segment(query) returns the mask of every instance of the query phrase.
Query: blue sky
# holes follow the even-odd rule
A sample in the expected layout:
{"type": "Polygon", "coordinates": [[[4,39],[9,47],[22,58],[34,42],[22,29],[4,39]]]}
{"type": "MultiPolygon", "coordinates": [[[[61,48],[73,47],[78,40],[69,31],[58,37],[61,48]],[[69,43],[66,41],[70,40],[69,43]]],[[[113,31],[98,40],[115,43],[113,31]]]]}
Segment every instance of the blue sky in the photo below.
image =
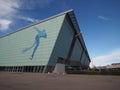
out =
{"type": "Polygon", "coordinates": [[[95,65],[96,66],[102,66],[107,65],[113,63],[120,63],[120,16],[120,0],[0,0],[0,36],[2,36],[19,29],[23,27],[44,19],[56,14],[63,12],[70,9],[74,9],[75,14],[82,33],[89,53],[91,58],[92,62],[91,66],[95,65]]]}

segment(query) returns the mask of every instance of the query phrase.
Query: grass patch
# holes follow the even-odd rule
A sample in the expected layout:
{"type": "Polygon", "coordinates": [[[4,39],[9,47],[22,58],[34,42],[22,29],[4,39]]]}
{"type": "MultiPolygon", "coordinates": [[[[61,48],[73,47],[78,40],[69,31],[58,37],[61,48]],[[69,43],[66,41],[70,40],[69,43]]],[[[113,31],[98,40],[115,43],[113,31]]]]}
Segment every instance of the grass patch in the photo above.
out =
{"type": "Polygon", "coordinates": [[[81,74],[94,75],[120,75],[120,71],[82,71],[75,70],[71,71],[66,71],[67,74],[81,74]]]}

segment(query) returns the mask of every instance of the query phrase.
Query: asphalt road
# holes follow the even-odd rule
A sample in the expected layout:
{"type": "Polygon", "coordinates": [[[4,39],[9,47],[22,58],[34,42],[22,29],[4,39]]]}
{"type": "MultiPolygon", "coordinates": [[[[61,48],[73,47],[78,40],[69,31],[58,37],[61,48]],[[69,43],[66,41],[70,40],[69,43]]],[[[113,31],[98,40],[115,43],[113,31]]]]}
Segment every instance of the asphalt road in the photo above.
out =
{"type": "Polygon", "coordinates": [[[66,75],[58,74],[48,74],[32,73],[18,73],[4,72],[0,72],[0,90],[120,90],[120,76],[112,76],[90,75],[70,75],[64,74],[66,75]]]}

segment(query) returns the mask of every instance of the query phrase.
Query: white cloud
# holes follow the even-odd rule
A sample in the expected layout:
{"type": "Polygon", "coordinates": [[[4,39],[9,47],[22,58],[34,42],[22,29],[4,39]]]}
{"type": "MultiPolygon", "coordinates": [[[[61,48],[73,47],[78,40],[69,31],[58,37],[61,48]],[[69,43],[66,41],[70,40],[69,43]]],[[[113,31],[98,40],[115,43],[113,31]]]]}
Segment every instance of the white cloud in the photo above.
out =
{"type": "Polygon", "coordinates": [[[92,63],[90,64],[94,64],[96,66],[105,66],[103,65],[114,63],[112,62],[118,60],[116,61],[120,62],[120,49],[119,49],[117,50],[116,50],[106,55],[96,57],[92,59],[92,63]]]}
{"type": "Polygon", "coordinates": [[[106,20],[106,21],[111,19],[103,16],[98,16],[99,19],[106,20]]]}
{"type": "Polygon", "coordinates": [[[53,0],[20,0],[21,4],[20,2],[20,8],[23,9],[33,9],[37,7],[38,8],[43,8],[49,5],[53,0]]]}
{"type": "Polygon", "coordinates": [[[9,28],[9,27],[12,22],[9,20],[2,19],[4,20],[0,20],[0,30],[3,31],[9,28]]]}
{"type": "Polygon", "coordinates": [[[36,22],[39,20],[32,18],[28,17],[20,16],[17,15],[19,11],[19,15],[20,14],[19,10],[22,9],[32,9],[40,7],[38,8],[40,8],[48,6],[53,0],[0,0],[0,31],[3,31],[9,29],[10,24],[14,22],[16,16],[17,17],[20,19],[31,22],[36,22]]]}
{"type": "Polygon", "coordinates": [[[4,18],[12,15],[16,12],[16,9],[14,9],[19,7],[17,0],[0,0],[0,18],[4,18]]]}
{"type": "Polygon", "coordinates": [[[0,30],[2,31],[7,30],[12,22],[13,22],[11,18],[17,11],[18,10],[14,9],[19,7],[17,0],[0,0],[0,30]]]}
{"type": "Polygon", "coordinates": [[[39,20],[33,18],[21,16],[17,16],[18,19],[20,19],[34,23],[34,22],[38,22],[39,20]]]}

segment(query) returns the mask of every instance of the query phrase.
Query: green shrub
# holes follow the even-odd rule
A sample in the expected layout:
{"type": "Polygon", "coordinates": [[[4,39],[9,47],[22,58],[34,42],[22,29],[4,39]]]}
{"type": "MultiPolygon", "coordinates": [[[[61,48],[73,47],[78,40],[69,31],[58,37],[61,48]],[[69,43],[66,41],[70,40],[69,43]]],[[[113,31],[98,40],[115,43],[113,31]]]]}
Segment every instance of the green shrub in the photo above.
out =
{"type": "Polygon", "coordinates": [[[70,70],[65,72],[68,74],[81,74],[94,75],[120,75],[120,71],[84,71],[74,70],[70,70]]]}

